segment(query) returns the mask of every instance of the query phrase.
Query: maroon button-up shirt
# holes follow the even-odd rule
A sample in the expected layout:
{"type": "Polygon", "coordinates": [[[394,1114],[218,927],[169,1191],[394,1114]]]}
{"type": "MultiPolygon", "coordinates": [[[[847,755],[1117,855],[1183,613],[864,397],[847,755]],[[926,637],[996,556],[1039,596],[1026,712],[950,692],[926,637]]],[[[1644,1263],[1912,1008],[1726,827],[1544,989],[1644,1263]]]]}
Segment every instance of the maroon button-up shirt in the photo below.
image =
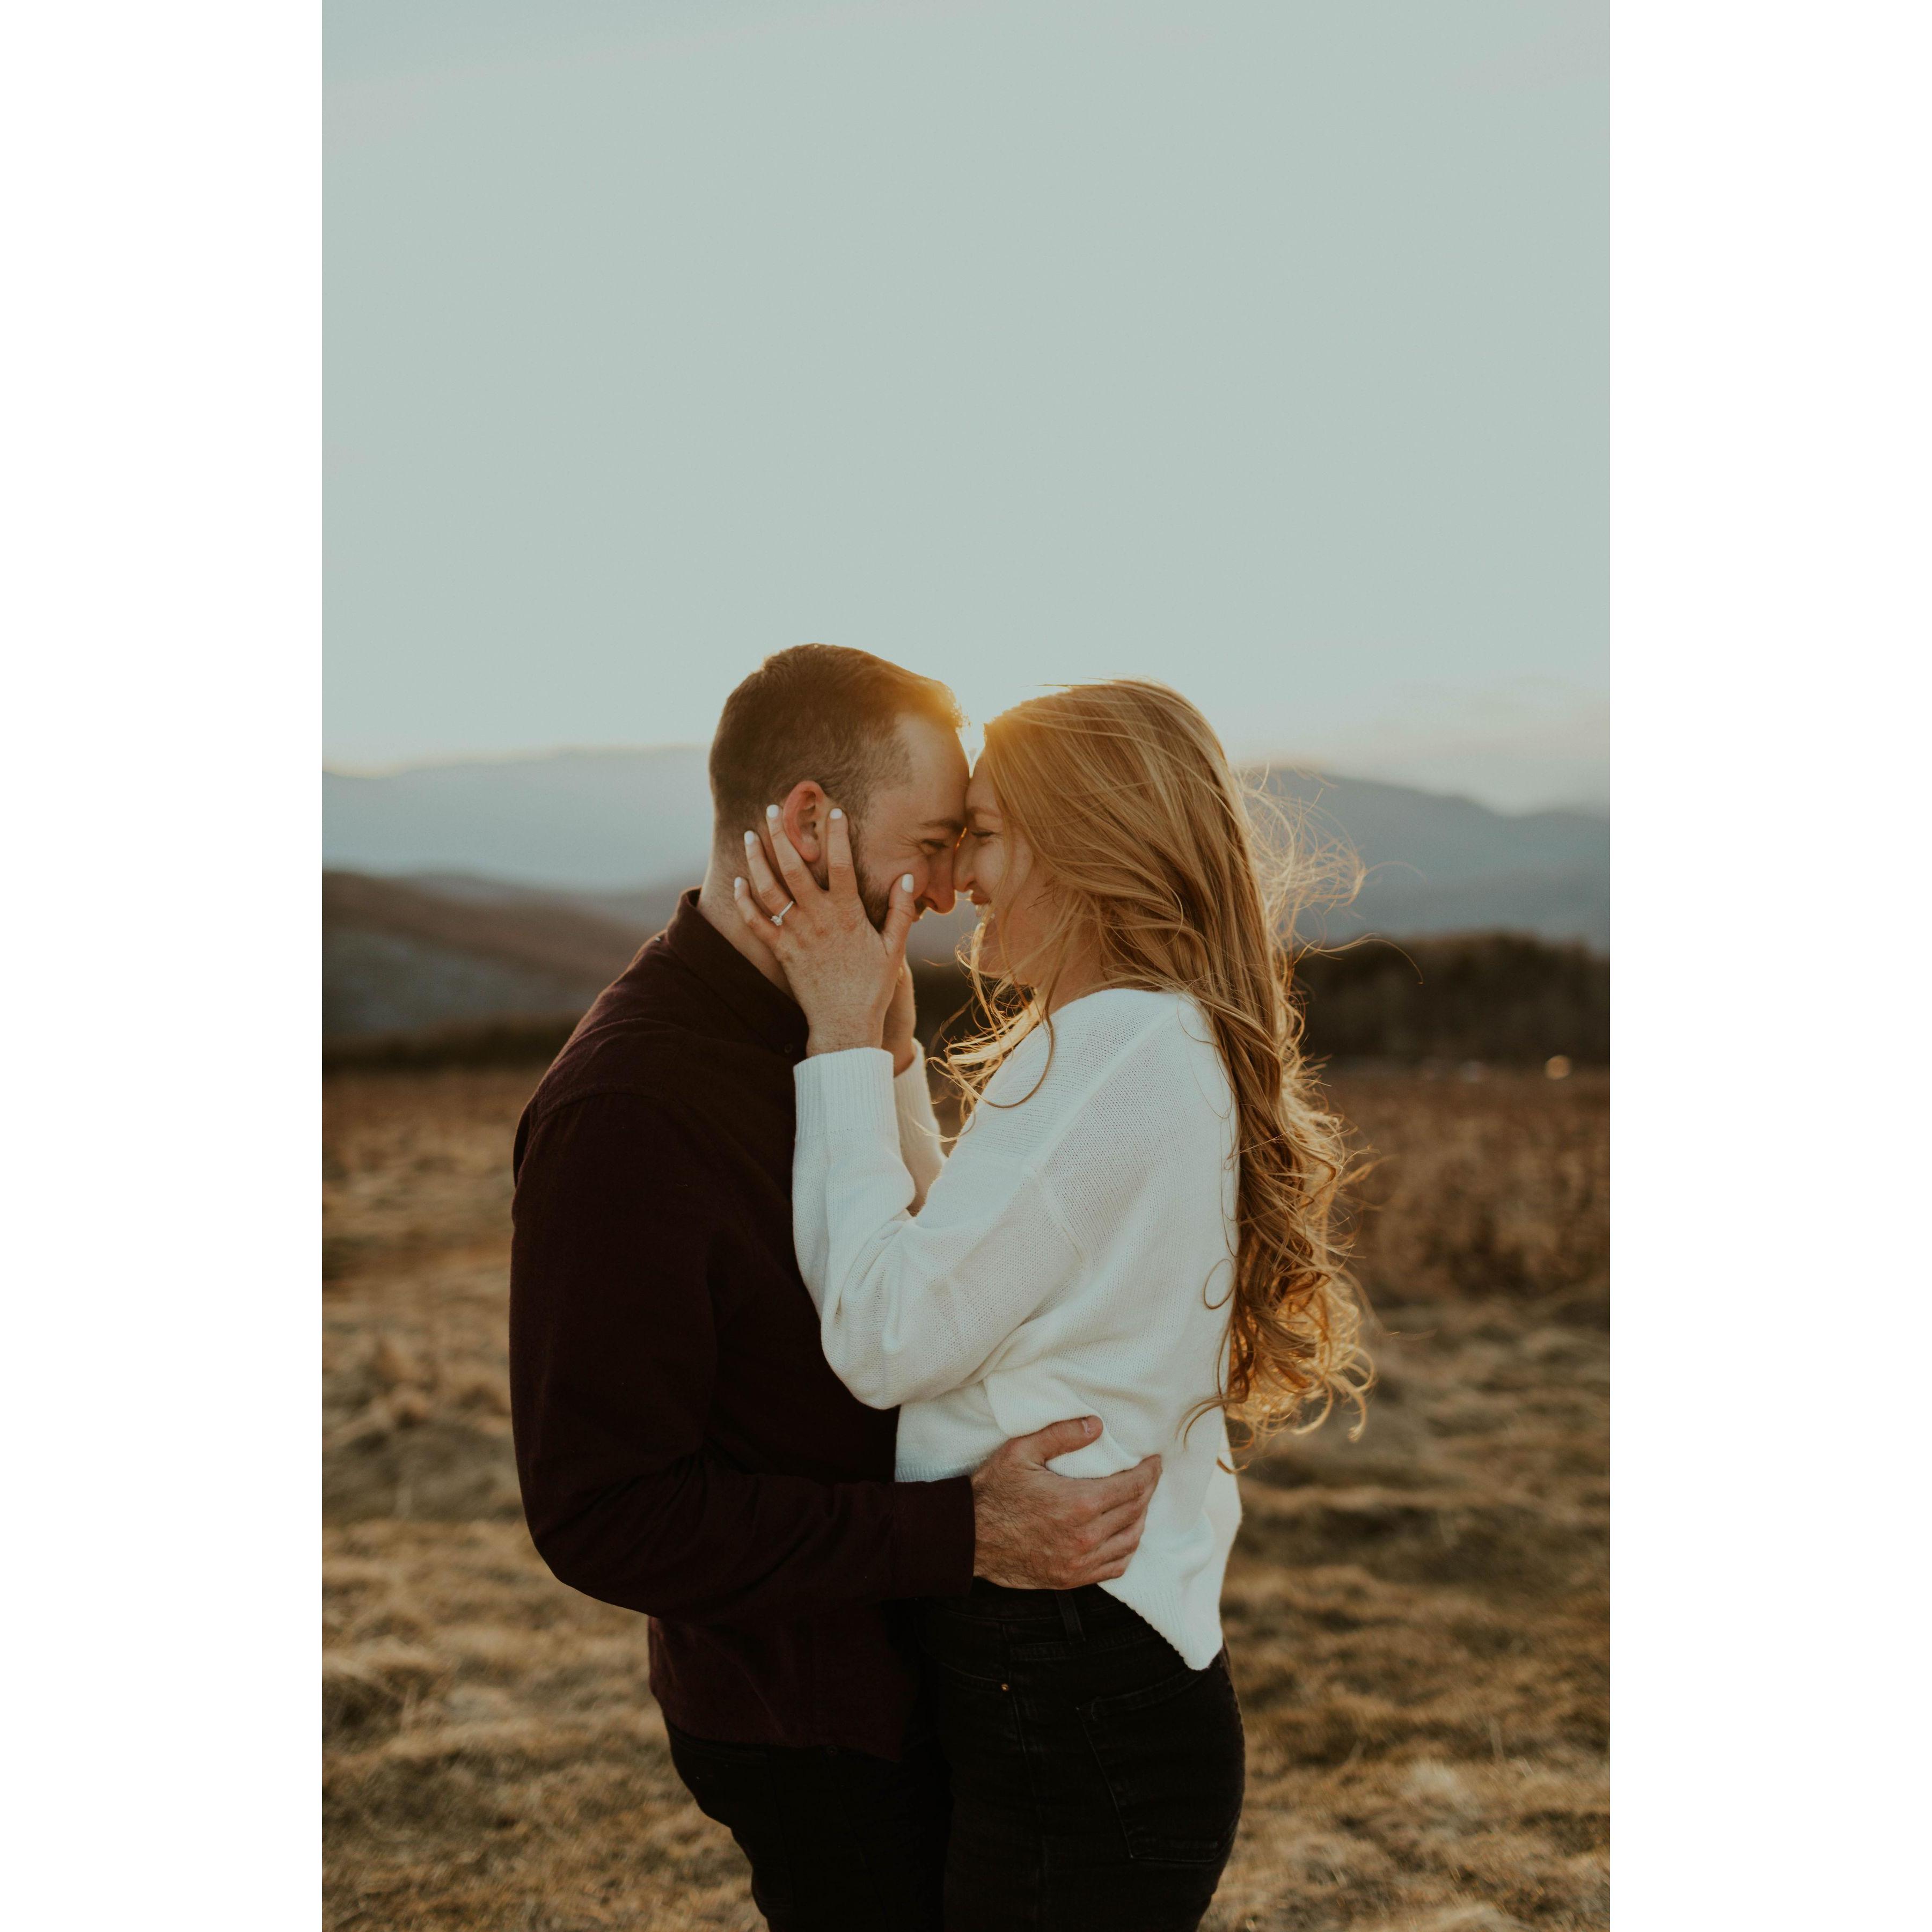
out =
{"type": "Polygon", "coordinates": [[[794,1127],[793,1071],[806,1045],[802,1012],[712,928],[687,892],[670,925],[599,998],[531,1098],[517,1132],[510,1325],[513,1425],[525,1512],[536,1546],[562,1582],[650,1618],[650,1683],[668,1718],[692,1734],[722,1741],[849,1746],[896,1758],[914,1698],[901,1600],[966,1593],[972,1579],[974,1532],[969,1479],[909,1484],[892,1481],[897,1415],[859,1403],[827,1366],[794,1251],[790,1190],[794,1127]]]}

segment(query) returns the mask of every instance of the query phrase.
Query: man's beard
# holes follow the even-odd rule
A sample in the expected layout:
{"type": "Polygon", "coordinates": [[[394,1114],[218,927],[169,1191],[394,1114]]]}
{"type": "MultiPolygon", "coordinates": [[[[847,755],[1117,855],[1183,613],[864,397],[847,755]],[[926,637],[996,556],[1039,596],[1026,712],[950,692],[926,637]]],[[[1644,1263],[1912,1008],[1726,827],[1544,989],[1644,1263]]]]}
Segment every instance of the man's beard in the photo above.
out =
{"type": "MultiPolygon", "coordinates": [[[[865,862],[862,846],[856,826],[848,820],[848,836],[859,894],[867,917],[875,931],[882,931],[890,910],[892,882],[888,880],[883,886],[872,878],[865,862]]],[[[829,887],[829,872],[823,860],[812,868],[816,882],[823,889],[829,887]]]]}
{"type": "Polygon", "coordinates": [[[862,869],[857,872],[857,884],[861,900],[868,920],[875,930],[882,932],[890,910],[890,884],[882,889],[862,869]]]}

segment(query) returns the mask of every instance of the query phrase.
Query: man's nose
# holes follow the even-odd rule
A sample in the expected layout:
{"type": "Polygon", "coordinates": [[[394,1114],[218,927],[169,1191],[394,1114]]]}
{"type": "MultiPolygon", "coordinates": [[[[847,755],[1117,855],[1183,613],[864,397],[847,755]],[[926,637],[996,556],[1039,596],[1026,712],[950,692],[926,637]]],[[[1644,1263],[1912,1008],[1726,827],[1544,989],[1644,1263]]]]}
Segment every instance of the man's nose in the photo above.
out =
{"type": "Polygon", "coordinates": [[[920,904],[942,916],[951,912],[956,902],[957,895],[953,880],[953,867],[950,855],[932,866],[926,890],[920,897],[920,904]]]}

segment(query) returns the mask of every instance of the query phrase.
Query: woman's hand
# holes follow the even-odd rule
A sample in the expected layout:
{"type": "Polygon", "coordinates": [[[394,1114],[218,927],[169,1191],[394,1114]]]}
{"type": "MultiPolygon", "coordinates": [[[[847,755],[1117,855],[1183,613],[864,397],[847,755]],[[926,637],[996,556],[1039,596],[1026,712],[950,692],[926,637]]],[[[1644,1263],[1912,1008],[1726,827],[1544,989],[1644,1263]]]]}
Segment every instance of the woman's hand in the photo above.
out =
{"type": "Polygon", "coordinates": [[[734,880],[734,901],[747,930],[778,962],[808,1021],[809,1055],[880,1046],[904,963],[904,946],[916,910],[911,874],[904,875],[893,887],[883,932],[873,928],[860,896],[850,850],[848,821],[836,806],[828,815],[826,845],[828,885],[822,890],[786,836],[774,807],[767,826],[782,879],[775,878],[754,832],[746,834],[746,856],[751,881],[734,880]]]}
{"type": "Polygon", "coordinates": [[[894,992],[884,1018],[882,1046],[893,1055],[895,1076],[904,1072],[920,1055],[920,1049],[916,1034],[916,1000],[910,968],[902,959],[894,992]]]}

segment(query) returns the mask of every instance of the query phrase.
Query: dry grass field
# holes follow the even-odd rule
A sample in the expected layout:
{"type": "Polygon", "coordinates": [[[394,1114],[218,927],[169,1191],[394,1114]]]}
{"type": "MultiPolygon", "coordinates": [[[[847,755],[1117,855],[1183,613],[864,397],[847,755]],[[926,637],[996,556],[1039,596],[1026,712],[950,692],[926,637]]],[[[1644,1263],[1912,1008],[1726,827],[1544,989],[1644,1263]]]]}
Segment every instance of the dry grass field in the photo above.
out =
{"type": "MultiPolygon", "coordinates": [[[[1562,1082],[1496,1071],[1480,1080],[1363,1072],[1337,1078],[1335,1099],[1382,1156],[1360,1252],[1379,1318],[1382,1381],[1358,1442],[1335,1426],[1279,1445],[1244,1476],[1246,1520],[1225,1593],[1226,1625],[1248,1727],[1250,1793],[1239,1844],[1207,1924],[1217,1932],[1481,1932],[1606,1925],[1607,1076],[1585,1070],[1562,1082]]],[[[510,1135],[534,1071],[338,1075],[326,1096],[325,1732],[327,1925],[380,1932],[756,1928],[736,1847],[684,1798],[646,1687],[642,1620],[580,1597],[549,1578],[521,1527],[509,1447],[504,1364],[510,1135]]]]}

